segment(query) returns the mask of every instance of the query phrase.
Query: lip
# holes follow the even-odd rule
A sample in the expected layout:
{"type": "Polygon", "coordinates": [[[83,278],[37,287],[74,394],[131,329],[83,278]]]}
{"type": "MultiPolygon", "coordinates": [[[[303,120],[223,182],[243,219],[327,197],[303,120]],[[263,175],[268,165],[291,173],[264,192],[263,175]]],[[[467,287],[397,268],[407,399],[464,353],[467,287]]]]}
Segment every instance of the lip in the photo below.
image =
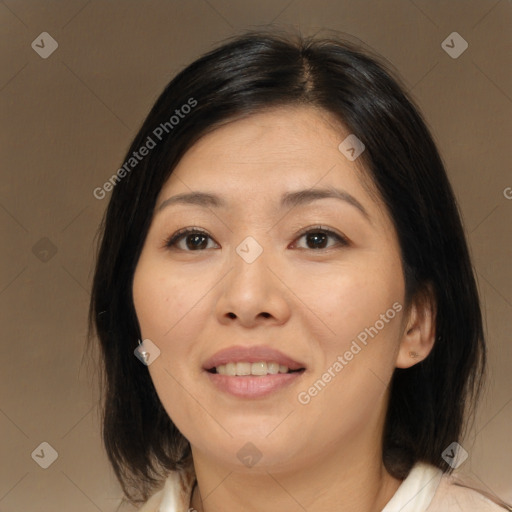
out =
{"type": "Polygon", "coordinates": [[[232,376],[222,375],[205,371],[205,373],[210,382],[214,385],[221,391],[239,398],[249,399],[253,399],[265,397],[291,384],[301,378],[303,372],[280,374],[261,376],[232,376]]]}
{"type": "Polygon", "coordinates": [[[240,398],[262,398],[291,384],[301,377],[306,368],[304,364],[271,347],[259,345],[249,347],[235,346],[220,350],[204,362],[203,369],[209,381],[221,391],[240,398]],[[259,361],[272,362],[287,366],[291,370],[305,369],[304,371],[284,374],[268,374],[264,376],[231,376],[212,373],[208,370],[230,362],[245,362],[254,363],[259,361]]]}
{"type": "MultiPolygon", "coordinates": [[[[232,362],[246,362],[253,363],[262,361],[271,362],[275,362],[281,365],[285,365],[291,370],[297,370],[305,367],[304,364],[295,360],[283,353],[270,347],[261,345],[252,347],[236,346],[230,347],[219,351],[204,362],[203,367],[204,370],[210,370],[215,367],[232,362]]],[[[246,379],[245,375],[243,378],[246,379]]]]}

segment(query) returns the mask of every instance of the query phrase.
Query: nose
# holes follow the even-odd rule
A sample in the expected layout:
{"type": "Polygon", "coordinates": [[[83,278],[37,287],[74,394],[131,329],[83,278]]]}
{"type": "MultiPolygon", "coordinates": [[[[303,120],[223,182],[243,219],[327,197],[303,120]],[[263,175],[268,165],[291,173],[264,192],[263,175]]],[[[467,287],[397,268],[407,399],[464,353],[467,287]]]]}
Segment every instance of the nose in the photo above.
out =
{"type": "Polygon", "coordinates": [[[220,323],[227,325],[236,322],[245,327],[253,327],[261,323],[265,325],[277,325],[285,323],[290,316],[290,308],[289,301],[290,293],[281,276],[275,260],[271,263],[267,257],[265,249],[255,260],[249,263],[235,252],[230,262],[231,268],[219,289],[219,295],[216,305],[216,314],[220,323]]]}

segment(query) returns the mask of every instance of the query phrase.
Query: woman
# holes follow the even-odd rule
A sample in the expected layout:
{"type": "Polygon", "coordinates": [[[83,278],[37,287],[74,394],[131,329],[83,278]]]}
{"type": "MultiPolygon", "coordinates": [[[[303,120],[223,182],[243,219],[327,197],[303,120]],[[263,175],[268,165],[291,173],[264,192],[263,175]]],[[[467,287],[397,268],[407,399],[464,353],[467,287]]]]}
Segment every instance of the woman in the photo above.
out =
{"type": "Polygon", "coordinates": [[[107,453],[125,493],[134,504],[146,500],[143,511],[362,511],[500,511],[508,506],[458,483],[451,473],[468,455],[459,442],[481,389],[485,363],[485,347],[478,293],[454,195],[435,145],[417,109],[379,60],[344,42],[251,32],[228,42],[191,64],[170,82],[145,120],[112,184],[114,190],[105,217],[92,294],[90,321],[100,340],[106,379],[103,430],[107,453]]]}

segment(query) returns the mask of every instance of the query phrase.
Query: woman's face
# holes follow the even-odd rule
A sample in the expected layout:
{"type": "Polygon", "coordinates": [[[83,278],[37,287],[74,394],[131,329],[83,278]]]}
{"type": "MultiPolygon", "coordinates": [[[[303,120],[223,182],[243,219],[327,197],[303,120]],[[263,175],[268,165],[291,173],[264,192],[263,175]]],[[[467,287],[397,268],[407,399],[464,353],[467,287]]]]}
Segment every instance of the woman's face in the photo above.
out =
{"type": "Polygon", "coordinates": [[[161,352],[148,368],[161,401],[173,422],[190,442],[194,455],[239,470],[256,464],[252,470],[298,468],[335,452],[358,461],[379,442],[388,398],[387,387],[395,366],[404,322],[404,284],[397,237],[388,214],[362,184],[361,168],[337,147],[350,133],[343,133],[327,113],[312,108],[290,107],[262,113],[222,126],[200,140],[184,156],[159,194],[152,223],[135,272],[133,287],[134,303],[143,339],[149,339],[161,352]],[[172,197],[193,192],[215,196],[215,200],[169,201],[172,197]],[[166,248],[166,240],[185,227],[194,230],[166,248]],[[305,369],[291,373],[275,363],[284,363],[274,349],[289,359],[287,367],[305,369]],[[221,354],[216,361],[211,358],[232,347],[241,350],[221,354]],[[235,373],[269,373],[265,375],[229,375],[235,373]],[[211,365],[221,366],[216,374],[211,365]]]}

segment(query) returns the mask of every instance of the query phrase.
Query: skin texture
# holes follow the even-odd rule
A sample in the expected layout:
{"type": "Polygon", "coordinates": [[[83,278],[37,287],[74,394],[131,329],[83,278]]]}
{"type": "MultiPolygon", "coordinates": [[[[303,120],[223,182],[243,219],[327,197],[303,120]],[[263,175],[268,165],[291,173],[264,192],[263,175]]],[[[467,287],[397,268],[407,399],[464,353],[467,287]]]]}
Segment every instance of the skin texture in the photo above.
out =
{"type": "Polygon", "coordinates": [[[205,512],[258,511],[380,511],[401,483],[386,472],[381,457],[381,439],[389,394],[387,387],[395,367],[408,368],[427,356],[433,345],[435,312],[430,303],[415,301],[409,309],[404,302],[405,288],[397,236],[387,211],[365,185],[359,161],[350,162],[337,147],[348,134],[328,113],[309,107],[282,107],[228,123],[207,134],[186,153],[160,192],[150,229],[132,283],[134,301],[143,339],[149,338],[162,352],[148,368],[161,402],[177,427],[191,443],[198,484],[190,506],[205,512]],[[269,345],[306,364],[306,371],[291,385],[261,399],[244,399],[225,394],[212,385],[201,365],[217,351],[235,345],[269,345]],[[358,334],[376,323],[396,302],[404,307],[356,354],[306,405],[298,402],[298,393],[306,391],[347,351],[358,334]],[[302,206],[279,208],[282,193],[329,186],[344,190],[356,198],[367,211],[370,221],[354,206],[336,199],[321,199],[302,206]],[[225,208],[177,204],[158,209],[162,202],[172,195],[200,190],[224,196],[229,205],[225,208]],[[181,239],[174,248],[165,248],[165,239],[185,227],[198,227],[209,235],[194,244],[193,235],[181,239]],[[264,250],[250,265],[235,250],[247,236],[252,236],[264,250]],[[262,455],[253,467],[246,467],[236,455],[250,441],[262,455]],[[348,245],[332,237],[320,240],[300,234],[307,228],[324,233],[318,225],[348,238],[348,245]],[[412,359],[410,351],[420,354],[412,359]]]}

